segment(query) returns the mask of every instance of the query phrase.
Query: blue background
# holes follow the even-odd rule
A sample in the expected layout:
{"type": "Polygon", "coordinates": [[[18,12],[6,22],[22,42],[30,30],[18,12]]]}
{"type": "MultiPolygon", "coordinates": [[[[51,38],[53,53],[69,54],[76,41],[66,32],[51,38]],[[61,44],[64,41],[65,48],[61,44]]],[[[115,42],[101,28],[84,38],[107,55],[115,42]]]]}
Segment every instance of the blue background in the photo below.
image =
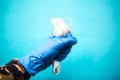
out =
{"type": "Polygon", "coordinates": [[[51,65],[50,67],[31,78],[30,80],[120,80],[120,1],[118,0],[0,0],[0,65],[2,65],[6,63],[11,60],[11,59],[16,57],[19,58],[26,55],[40,46],[48,37],[48,36],[52,29],[50,19],[56,17],[61,17],[71,16],[73,21],[72,27],[72,31],[73,35],[77,38],[78,42],[73,48],[70,54],[61,64],[61,73],[57,76],[53,74],[51,70],[51,65]]]}

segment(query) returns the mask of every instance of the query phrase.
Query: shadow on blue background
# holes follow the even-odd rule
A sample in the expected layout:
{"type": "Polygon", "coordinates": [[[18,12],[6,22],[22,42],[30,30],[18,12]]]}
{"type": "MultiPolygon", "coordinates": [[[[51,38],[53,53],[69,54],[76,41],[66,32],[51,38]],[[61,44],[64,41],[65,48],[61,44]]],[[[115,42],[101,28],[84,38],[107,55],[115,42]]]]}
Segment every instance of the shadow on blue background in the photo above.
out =
{"type": "Polygon", "coordinates": [[[53,74],[50,67],[30,79],[31,80],[120,80],[120,25],[120,1],[118,0],[51,0],[43,0],[45,1],[37,0],[0,0],[0,65],[2,65],[8,62],[11,58],[18,57],[18,58],[28,54],[30,52],[34,50],[40,46],[47,38],[52,29],[50,21],[51,18],[56,17],[62,17],[71,16],[73,21],[72,30],[73,35],[78,39],[78,44],[74,46],[69,56],[62,62],[61,67],[61,73],[57,76],[53,74]]]}

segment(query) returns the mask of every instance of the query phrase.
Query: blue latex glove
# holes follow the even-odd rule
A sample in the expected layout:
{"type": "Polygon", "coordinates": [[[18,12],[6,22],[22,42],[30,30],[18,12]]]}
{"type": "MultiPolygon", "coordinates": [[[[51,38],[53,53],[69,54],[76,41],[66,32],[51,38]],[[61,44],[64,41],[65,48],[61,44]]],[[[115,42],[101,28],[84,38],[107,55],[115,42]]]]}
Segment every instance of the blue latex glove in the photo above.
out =
{"type": "Polygon", "coordinates": [[[77,41],[74,37],[70,36],[68,37],[52,37],[47,40],[39,49],[34,51],[28,55],[23,57],[17,60],[19,60],[19,61],[28,72],[29,74],[33,76],[34,75],[42,70],[46,69],[46,68],[52,64],[52,62],[56,56],[57,56],[59,52],[67,46],[69,45],[73,46],[72,45],[76,44],[77,41]]]}

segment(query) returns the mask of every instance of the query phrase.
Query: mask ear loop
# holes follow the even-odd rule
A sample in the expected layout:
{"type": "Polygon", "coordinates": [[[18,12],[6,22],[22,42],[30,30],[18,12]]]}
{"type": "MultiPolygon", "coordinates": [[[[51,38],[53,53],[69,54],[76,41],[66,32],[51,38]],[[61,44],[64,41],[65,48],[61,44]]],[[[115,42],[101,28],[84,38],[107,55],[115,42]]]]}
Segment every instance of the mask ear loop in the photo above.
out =
{"type": "Polygon", "coordinates": [[[71,30],[72,26],[72,18],[70,17],[64,17],[63,19],[64,21],[69,20],[69,24],[68,25],[70,28],[71,30]]]}

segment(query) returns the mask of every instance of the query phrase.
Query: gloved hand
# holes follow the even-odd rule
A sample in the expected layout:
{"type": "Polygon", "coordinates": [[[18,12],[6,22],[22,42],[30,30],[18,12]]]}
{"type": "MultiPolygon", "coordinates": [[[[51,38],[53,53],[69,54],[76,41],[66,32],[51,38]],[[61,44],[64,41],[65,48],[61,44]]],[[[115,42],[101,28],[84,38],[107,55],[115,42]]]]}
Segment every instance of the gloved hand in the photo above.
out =
{"type": "MultiPolygon", "coordinates": [[[[55,74],[59,74],[60,70],[60,65],[61,61],[63,61],[67,56],[70,52],[73,45],[68,44],[68,45],[63,48],[55,57],[52,63],[52,67],[53,65],[52,70],[55,74]]],[[[72,36],[72,34],[70,33],[65,36],[66,37],[72,36]]]]}
{"type": "MultiPolygon", "coordinates": [[[[47,40],[39,49],[34,51],[28,55],[23,57],[17,60],[19,60],[19,61],[30,75],[34,75],[42,70],[46,69],[49,65],[50,66],[53,60],[62,49],[66,50],[65,49],[65,47],[69,46],[68,45],[72,46],[72,45],[76,44],[77,41],[76,38],[75,38],[71,36],[67,37],[52,37],[47,40]]],[[[60,59],[59,57],[58,59],[60,59]]],[[[62,58],[61,60],[63,60],[62,58]]]]}
{"type": "MultiPolygon", "coordinates": [[[[64,60],[70,52],[73,45],[69,44],[63,48],[62,47],[62,51],[61,49],[60,52],[55,56],[54,60],[56,60],[60,62],[64,60]]],[[[65,36],[66,37],[71,37],[73,35],[70,33],[65,36]]]]}

